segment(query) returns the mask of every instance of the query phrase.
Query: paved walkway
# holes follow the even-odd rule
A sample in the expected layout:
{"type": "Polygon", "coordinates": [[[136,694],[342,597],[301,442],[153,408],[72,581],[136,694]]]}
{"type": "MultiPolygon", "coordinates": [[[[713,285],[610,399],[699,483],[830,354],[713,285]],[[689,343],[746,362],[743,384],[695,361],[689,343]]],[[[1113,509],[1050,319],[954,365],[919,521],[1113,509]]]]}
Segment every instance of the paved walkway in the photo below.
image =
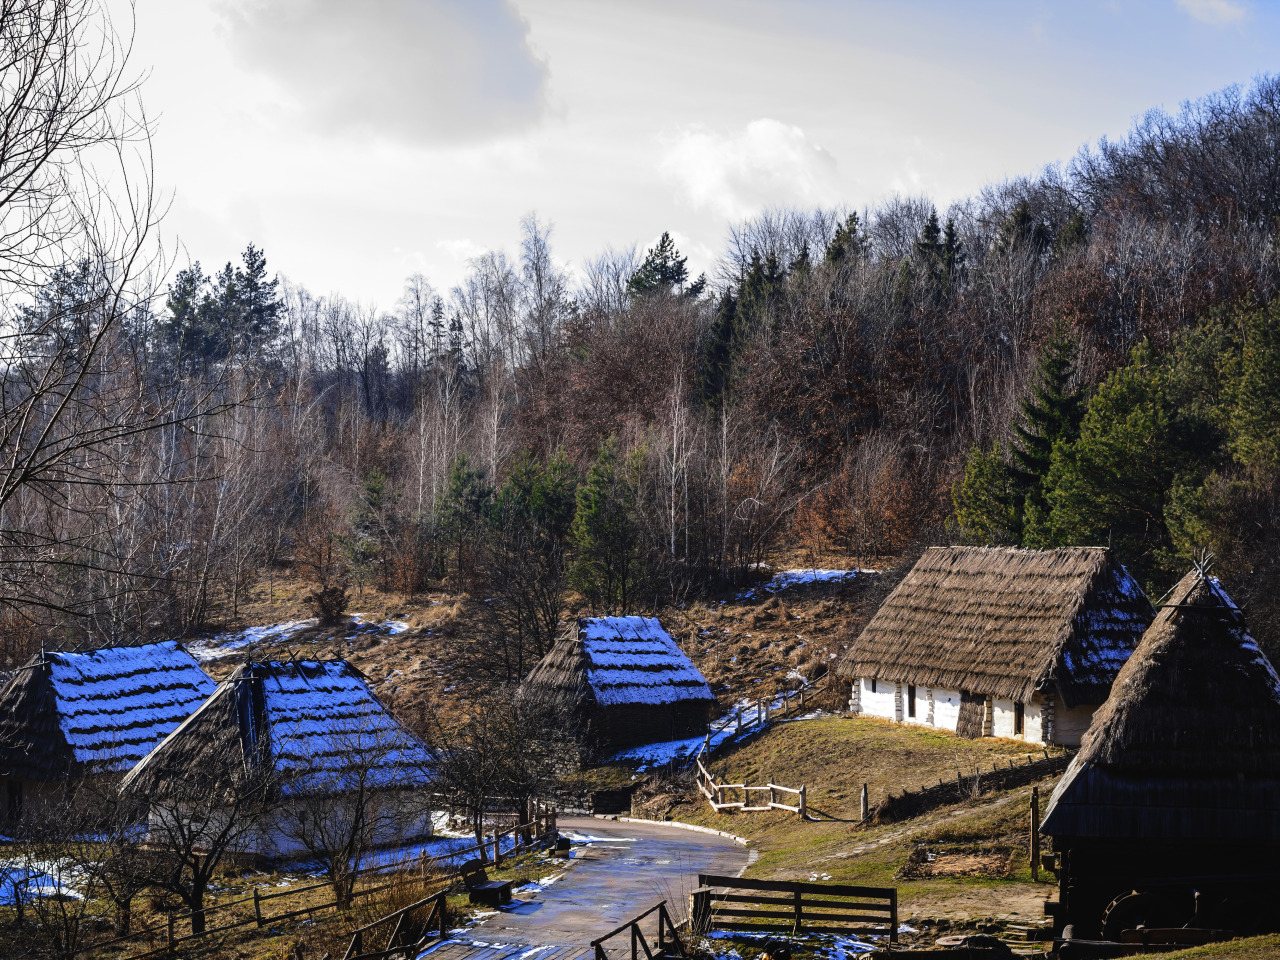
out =
{"type": "Polygon", "coordinates": [[[435,960],[571,960],[592,955],[589,943],[664,899],[677,923],[684,915],[699,873],[738,875],[748,863],[747,850],[730,839],[655,823],[626,823],[588,818],[560,817],[559,831],[575,840],[572,860],[540,863],[538,884],[514,892],[517,902],[507,909],[488,915],[423,953],[435,960]]]}

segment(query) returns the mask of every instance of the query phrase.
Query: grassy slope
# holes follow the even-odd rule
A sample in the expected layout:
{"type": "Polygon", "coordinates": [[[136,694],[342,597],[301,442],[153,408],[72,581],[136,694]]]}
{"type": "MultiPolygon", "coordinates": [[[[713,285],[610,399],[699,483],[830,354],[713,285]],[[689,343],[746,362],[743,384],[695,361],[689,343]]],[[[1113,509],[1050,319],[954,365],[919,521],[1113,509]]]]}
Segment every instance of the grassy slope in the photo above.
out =
{"type": "Polygon", "coordinates": [[[826,879],[898,887],[905,915],[963,918],[1002,916],[1038,922],[1043,920],[1041,902],[1055,892],[1048,876],[1032,884],[1026,857],[1015,853],[1007,876],[909,880],[897,877],[916,843],[949,849],[994,848],[1027,849],[1030,787],[942,809],[907,823],[866,828],[856,825],[861,784],[867,781],[872,802],[889,792],[953,777],[957,769],[1022,759],[1035,748],[1012,741],[994,740],[967,741],[943,732],[857,719],[831,718],[782,724],[714,763],[715,772],[728,782],[773,782],[791,786],[807,785],[812,808],[826,818],[808,823],[789,813],[715,813],[701,797],[682,792],[676,787],[648,798],[646,813],[724,830],[746,838],[761,853],[748,873],[761,877],[826,879]]]}
{"type": "Polygon", "coordinates": [[[1280,933],[1265,936],[1249,938],[1180,951],[1163,955],[1166,960],[1261,960],[1280,957],[1280,933]]]}

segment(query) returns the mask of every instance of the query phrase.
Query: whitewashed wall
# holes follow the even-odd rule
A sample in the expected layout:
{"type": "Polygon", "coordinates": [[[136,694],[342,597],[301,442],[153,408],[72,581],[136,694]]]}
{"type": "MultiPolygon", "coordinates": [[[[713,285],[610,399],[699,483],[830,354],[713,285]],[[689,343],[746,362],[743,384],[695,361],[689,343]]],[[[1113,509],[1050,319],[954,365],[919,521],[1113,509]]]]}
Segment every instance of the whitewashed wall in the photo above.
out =
{"type": "Polygon", "coordinates": [[[957,727],[961,700],[961,695],[959,691],[939,688],[933,688],[933,727],[954,731],[957,727]]]}
{"type": "Polygon", "coordinates": [[[876,692],[872,692],[872,679],[860,678],[856,681],[859,685],[860,715],[896,720],[896,684],[885,681],[876,681],[876,692]]]}

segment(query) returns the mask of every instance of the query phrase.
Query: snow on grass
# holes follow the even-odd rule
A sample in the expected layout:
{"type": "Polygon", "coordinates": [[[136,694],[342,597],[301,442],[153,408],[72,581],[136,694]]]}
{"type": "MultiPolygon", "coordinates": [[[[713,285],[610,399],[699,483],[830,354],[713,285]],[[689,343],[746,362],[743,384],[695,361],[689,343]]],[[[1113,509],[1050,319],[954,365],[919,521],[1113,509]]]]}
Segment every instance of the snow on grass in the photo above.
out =
{"type": "MultiPolygon", "coordinates": [[[[273,624],[253,626],[239,631],[224,633],[188,644],[186,649],[198,660],[205,662],[221,659],[232,655],[240,650],[265,644],[288,642],[298,631],[318,625],[316,619],[306,619],[273,624]]],[[[392,619],[383,621],[371,620],[361,613],[350,614],[350,619],[356,631],[344,639],[352,640],[368,635],[388,637],[399,635],[411,629],[407,622],[392,619]]]]}
{"type": "Polygon", "coordinates": [[[83,895],[71,886],[80,875],[79,869],[54,861],[49,862],[8,860],[0,862],[0,905],[16,906],[18,902],[27,902],[33,898],[60,897],[83,900],[83,895]]]}
{"type": "Polygon", "coordinates": [[[880,572],[871,568],[839,569],[807,568],[796,568],[781,571],[775,574],[765,583],[743,591],[737,595],[737,600],[748,600],[768,594],[776,594],[789,589],[821,583],[837,583],[855,579],[860,576],[873,575],[880,572]]]}
{"type": "MultiPolygon", "coordinates": [[[[776,722],[817,719],[827,714],[821,711],[812,711],[801,716],[781,718],[772,716],[765,720],[759,707],[759,699],[739,700],[727,714],[712,723],[709,740],[711,753],[735,741],[747,738],[776,722]]],[[[632,766],[639,772],[671,764],[690,764],[708,741],[706,736],[643,745],[627,748],[612,755],[606,762],[632,766]]],[[[779,692],[768,704],[770,714],[784,706],[783,695],[779,692]]]]}
{"type": "Polygon", "coordinates": [[[858,957],[877,949],[878,945],[871,941],[884,939],[880,937],[857,938],[851,935],[826,934],[781,935],[769,933],[755,933],[743,931],[710,931],[705,937],[709,941],[712,955],[718,960],[738,960],[741,956],[737,949],[725,941],[736,941],[762,949],[769,943],[785,943],[794,951],[803,951],[820,960],[846,960],[851,957],[858,957]]]}

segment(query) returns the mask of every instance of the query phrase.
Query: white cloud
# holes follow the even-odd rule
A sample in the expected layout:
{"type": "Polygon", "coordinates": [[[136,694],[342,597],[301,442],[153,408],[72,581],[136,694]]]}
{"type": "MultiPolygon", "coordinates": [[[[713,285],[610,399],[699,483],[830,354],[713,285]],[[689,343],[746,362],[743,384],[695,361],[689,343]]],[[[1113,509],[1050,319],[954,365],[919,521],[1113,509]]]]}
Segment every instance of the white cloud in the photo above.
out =
{"type": "Polygon", "coordinates": [[[693,207],[710,210],[732,220],[754,215],[769,206],[822,204],[833,199],[836,187],[836,163],[834,157],[820,146],[811,142],[801,128],[765,118],[749,122],[742,132],[728,136],[699,125],[687,128],[667,142],[667,149],[660,164],[660,173],[678,186],[693,207]]]}
{"type": "Polygon", "coordinates": [[[286,99],[318,133],[353,134],[411,143],[450,143],[484,140],[530,126],[544,114],[547,67],[533,52],[528,41],[528,26],[508,0],[271,0],[217,0],[233,53],[246,66],[277,81],[286,99]]]}
{"type": "Polygon", "coordinates": [[[1247,9],[1244,4],[1230,0],[1177,0],[1178,6],[1195,19],[1208,24],[1218,25],[1240,22],[1247,14],[1247,9]]]}
{"type": "Polygon", "coordinates": [[[456,260],[465,261],[480,256],[486,252],[486,248],[468,238],[461,238],[449,240],[438,240],[434,246],[456,260]]]}

